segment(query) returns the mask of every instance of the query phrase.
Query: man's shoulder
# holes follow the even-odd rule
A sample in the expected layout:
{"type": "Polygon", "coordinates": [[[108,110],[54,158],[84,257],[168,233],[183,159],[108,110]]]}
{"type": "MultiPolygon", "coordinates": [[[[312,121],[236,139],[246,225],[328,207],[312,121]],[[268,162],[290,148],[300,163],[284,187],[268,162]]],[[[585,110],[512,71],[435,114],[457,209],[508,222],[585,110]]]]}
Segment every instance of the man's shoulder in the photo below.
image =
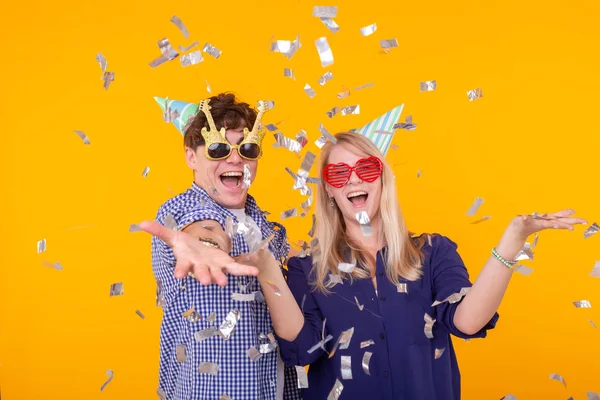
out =
{"type": "Polygon", "coordinates": [[[166,216],[170,214],[177,220],[183,215],[192,210],[211,212],[212,213],[220,213],[215,203],[206,199],[199,191],[190,188],[184,192],[165,201],[159,208],[156,217],[157,221],[162,222],[166,216]]]}

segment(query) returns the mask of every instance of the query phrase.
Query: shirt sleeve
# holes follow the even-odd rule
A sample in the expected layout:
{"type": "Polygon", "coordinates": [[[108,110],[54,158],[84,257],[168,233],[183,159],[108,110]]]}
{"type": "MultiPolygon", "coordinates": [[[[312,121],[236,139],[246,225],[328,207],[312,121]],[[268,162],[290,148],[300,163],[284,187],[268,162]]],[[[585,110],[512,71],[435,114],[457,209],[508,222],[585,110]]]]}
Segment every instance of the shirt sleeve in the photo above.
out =
{"type": "MultiPolygon", "coordinates": [[[[322,332],[323,322],[323,318],[319,308],[314,299],[311,288],[303,271],[301,262],[297,257],[292,257],[288,263],[288,276],[287,283],[297,303],[302,307],[303,303],[304,324],[301,330],[297,336],[293,341],[288,341],[281,338],[277,337],[280,348],[281,356],[285,364],[289,366],[298,365],[305,366],[314,362],[324,353],[322,349],[317,349],[309,355],[308,350],[320,341],[322,332]]],[[[329,334],[325,331],[325,337],[329,334]]]]}
{"type": "Polygon", "coordinates": [[[271,229],[275,232],[275,236],[270,245],[272,246],[272,250],[278,255],[279,259],[286,259],[288,256],[290,248],[290,245],[287,240],[287,235],[285,227],[279,223],[273,222],[269,222],[271,229]]]}
{"type": "MultiPolygon", "coordinates": [[[[472,283],[470,282],[468,272],[460,256],[457,251],[457,244],[446,237],[435,235],[432,241],[431,260],[430,258],[434,293],[434,297],[436,301],[443,301],[453,294],[460,292],[462,288],[472,287],[472,283]]],[[[479,331],[472,335],[468,335],[460,331],[454,324],[454,316],[458,306],[462,302],[462,297],[461,300],[452,304],[445,302],[434,307],[435,311],[434,319],[441,324],[452,334],[463,339],[474,338],[484,338],[487,334],[487,330],[494,328],[499,317],[497,312],[488,323],[479,331]]]]}

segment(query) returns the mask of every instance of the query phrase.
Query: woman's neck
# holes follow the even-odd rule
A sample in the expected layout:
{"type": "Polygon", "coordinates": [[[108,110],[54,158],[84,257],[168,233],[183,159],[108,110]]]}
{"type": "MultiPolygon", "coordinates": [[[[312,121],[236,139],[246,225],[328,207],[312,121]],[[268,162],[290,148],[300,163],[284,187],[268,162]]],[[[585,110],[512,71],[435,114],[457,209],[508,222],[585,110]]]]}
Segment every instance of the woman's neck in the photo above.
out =
{"type": "Polygon", "coordinates": [[[345,221],[347,234],[355,243],[359,243],[362,247],[374,255],[385,246],[384,239],[380,233],[380,218],[377,217],[370,221],[372,233],[370,236],[365,236],[362,228],[357,220],[345,221]]]}

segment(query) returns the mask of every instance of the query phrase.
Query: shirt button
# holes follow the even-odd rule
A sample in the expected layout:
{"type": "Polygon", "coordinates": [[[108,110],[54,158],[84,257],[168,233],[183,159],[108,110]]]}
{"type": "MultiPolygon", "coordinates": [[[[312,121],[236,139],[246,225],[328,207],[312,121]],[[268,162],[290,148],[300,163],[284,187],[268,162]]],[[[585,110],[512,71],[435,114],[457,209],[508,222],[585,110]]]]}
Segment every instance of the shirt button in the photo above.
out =
{"type": "Polygon", "coordinates": [[[384,296],[380,296],[379,300],[380,298],[380,301],[385,301],[386,299],[386,297],[384,296]]]}
{"type": "Polygon", "coordinates": [[[383,341],[385,339],[385,335],[386,334],[382,333],[381,332],[380,337],[383,341]]]}
{"type": "Polygon", "coordinates": [[[389,372],[388,371],[384,371],[383,376],[387,378],[388,376],[389,378],[389,372]]]}

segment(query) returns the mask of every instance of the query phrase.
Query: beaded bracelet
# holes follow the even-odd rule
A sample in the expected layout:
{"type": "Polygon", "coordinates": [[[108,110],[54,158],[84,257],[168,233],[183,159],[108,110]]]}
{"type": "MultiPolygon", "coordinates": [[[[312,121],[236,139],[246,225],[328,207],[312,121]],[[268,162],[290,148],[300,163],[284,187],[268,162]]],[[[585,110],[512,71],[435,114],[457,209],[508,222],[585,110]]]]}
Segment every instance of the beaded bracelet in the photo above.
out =
{"type": "Polygon", "coordinates": [[[492,254],[493,256],[507,267],[510,269],[515,265],[517,264],[517,261],[510,261],[506,260],[497,252],[495,248],[492,249],[492,254]]]}

